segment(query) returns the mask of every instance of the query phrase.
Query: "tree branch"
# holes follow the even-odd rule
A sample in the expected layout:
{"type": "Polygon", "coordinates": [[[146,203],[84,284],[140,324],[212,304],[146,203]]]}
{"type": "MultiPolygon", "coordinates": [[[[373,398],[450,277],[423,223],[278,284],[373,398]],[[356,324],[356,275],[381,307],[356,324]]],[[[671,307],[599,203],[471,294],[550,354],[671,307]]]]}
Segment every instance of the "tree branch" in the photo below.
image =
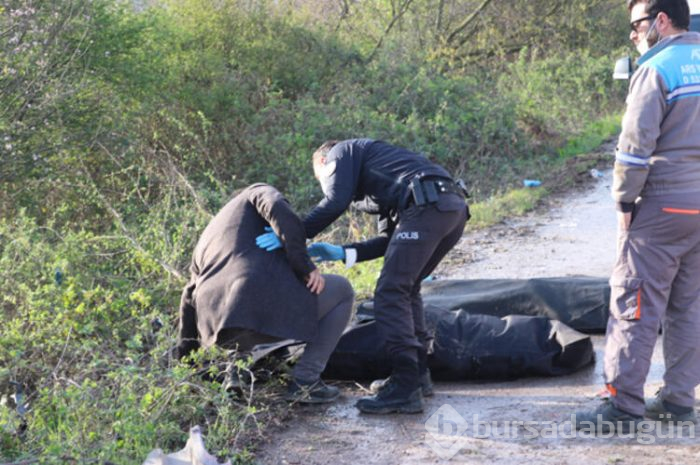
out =
{"type": "Polygon", "coordinates": [[[125,239],[138,251],[154,260],[157,263],[167,272],[171,275],[181,280],[185,279],[183,275],[176,269],[167,263],[155,257],[141,246],[132,236],[130,232],[119,213],[111,204],[98,188],[95,181],[85,166],[83,164],[83,170],[86,176],[91,182],[93,191],[99,198],[104,206],[114,219],[117,225],[122,232],[125,239]]]}
{"type": "Polygon", "coordinates": [[[347,0],[340,0],[341,7],[341,11],[339,16],[338,21],[334,29],[334,32],[338,32],[343,21],[349,16],[350,12],[350,6],[347,0]]]}
{"type": "Polygon", "coordinates": [[[196,206],[200,212],[204,214],[210,219],[213,215],[206,208],[203,201],[185,175],[179,171],[170,153],[165,145],[161,142],[159,142],[161,149],[167,158],[167,164],[172,172],[179,178],[181,182],[193,198],[196,206]]]}
{"type": "Polygon", "coordinates": [[[483,10],[490,4],[492,0],[483,0],[481,4],[477,8],[477,9],[464,19],[464,21],[453,30],[448,36],[445,43],[452,43],[459,34],[470,25],[483,10]]]}
{"type": "Polygon", "coordinates": [[[372,51],[368,57],[365,61],[367,63],[371,62],[382,45],[384,40],[388,35],[394,26],[408,10],[410,5],[414,0],[406,0],[400,8],[398,12],[393,17],[391,21],[380,38],[372,51]]]}
{"type": "Polygon", "coordinates": [[[1,465],[30,465],[39,462],[40,458],[31,458],[33,459],[28,459],[22,460],[15,462],[9,462],[0,464],[1,465]]]}
{"type": "Polygon", "coordinates": [[[443,25],[443,21],[444,7],[445,0],[439,0],[436,17],[435,26],[435,32],[434,36],[436,39],[440,36],[443,25]]]}

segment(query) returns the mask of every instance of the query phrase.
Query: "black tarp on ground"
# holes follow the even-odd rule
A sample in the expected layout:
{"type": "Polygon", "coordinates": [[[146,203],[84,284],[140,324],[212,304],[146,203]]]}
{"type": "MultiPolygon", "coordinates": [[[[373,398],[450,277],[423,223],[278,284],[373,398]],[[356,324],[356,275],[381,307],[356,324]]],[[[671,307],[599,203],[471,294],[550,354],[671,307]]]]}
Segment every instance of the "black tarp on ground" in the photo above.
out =
{"type": "MultiPolygon", "coordinates": [[[[558,278],[507,279],[450,280],[427,282],[422,285],[422,294],[425,304],[452,310],[460,309],[471,314],[482,314],[503,317],[510,315],[542,316],[559,321],[576,330],[587,333],[605,333],[609,310],[610,290],[607,279],[590,277],[556,277],[558,278]]],[[[373,314],[371,301],[361,304],[358,310],[360,317],[373,314]]]]}
{"type": "MultiPolygon", "coordinates": [[[[560,322],[551,321],[546,318],[514,315],[503,318],[486,315],[473,315],[463,311],[451,311],[426,304],[426,318],[430,331],[434,334],[433,351],[428,360],[434,380],[499,379],[511,379],[524,376],[553,376],[571,373],[594,361],[593,345],[589,337],[575,331],[560,322]]],[[[345,333],[341,338],[327,365],[323,377],[333,379],[374,379],[389,376],[390,363],[380,345],[374,321],[364,321],[345,333]]]]}

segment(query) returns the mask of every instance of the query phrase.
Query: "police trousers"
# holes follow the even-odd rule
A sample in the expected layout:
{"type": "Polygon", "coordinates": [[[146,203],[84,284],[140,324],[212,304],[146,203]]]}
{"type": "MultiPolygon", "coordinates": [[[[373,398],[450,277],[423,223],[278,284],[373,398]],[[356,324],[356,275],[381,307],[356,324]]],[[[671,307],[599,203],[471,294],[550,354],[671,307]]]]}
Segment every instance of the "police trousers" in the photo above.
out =
{"type": "Polygon", "coordinates": [[[432,272],[442,259],[461,237],[468,217],[468,208],[462,196],[454,193],[445,193],[440,195],[436,203],[420,206],[412,205],[401,211],[397,226],[391,238],[384,256],[384,264],[374,292],[374,304],[376,323],[381,338],[388,355],[393,358],[400,354],[417,360],[418,350],[428,350],[428,342],[422,299],[420,293],[422,280],[432,272]]]}
{"type": "Polygon", "coordinates": [[[700,382],[700,200],[690,201],[688,196],[666,196],[662,198],[646,198],[636,206],[630,230],[618,233],[618,257],[610,280],[611,290],[610,315],[607,328],[604,366],[606,382],[613,404],[618,408],[634,415],[644,415],[644,387],[660,325],[663,329],[663,347],[665,366],[664,383],[661,398],[679,406],[693,407],[695,398],[695,388],[700,382]]]}

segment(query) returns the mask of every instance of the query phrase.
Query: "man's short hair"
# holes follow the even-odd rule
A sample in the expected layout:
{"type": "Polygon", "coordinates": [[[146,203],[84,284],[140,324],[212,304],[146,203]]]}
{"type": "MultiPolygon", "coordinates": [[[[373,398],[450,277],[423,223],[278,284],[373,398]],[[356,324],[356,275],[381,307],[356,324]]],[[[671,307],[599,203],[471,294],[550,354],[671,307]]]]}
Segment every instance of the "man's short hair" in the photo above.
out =
{"type": "Polygon", "coordinates": [[[340,142],[337,140],[327,140],[319,147],[316,150],[313,154],[313,160],[316,160],[321,157],[325,157],[332,148],[340,142]]]}
{"type": "Polygon", "coordinates": [[[666,13],[670,19],[673,25],[677,29],[688,30],[690,22],[690,12],[687,0],[628,0],[627,3],[629,11],[636,5],[640,3],[646,3],[646,11],[649,16],[655,17],[661,12],[666,13]]]}

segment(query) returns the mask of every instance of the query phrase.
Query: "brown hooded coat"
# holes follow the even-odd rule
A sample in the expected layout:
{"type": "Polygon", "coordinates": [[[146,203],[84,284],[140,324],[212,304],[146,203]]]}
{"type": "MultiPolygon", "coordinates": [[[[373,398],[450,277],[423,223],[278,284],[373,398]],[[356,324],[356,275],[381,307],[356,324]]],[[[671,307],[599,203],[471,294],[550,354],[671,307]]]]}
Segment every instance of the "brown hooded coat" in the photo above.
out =
{"type": "Polygon", "coordinates": [[[191,279],[183,290],[180,307],[179,355],[183,356],[200,346],[209,347],[216,343],[218,332],[225,328],[241,328],[284,339],[311,340],[317,332],[317,297],[306,288],[304,278],[316,268],[307,253],[303,224],[279,191],[266,184],[259,183],[249,186],[227,203],[206,227],[195,248],[191,265],[191,279]],[[255,238],[269,225],[282,240],[284,247],[271,252],[257,247],[255,238]]]}

